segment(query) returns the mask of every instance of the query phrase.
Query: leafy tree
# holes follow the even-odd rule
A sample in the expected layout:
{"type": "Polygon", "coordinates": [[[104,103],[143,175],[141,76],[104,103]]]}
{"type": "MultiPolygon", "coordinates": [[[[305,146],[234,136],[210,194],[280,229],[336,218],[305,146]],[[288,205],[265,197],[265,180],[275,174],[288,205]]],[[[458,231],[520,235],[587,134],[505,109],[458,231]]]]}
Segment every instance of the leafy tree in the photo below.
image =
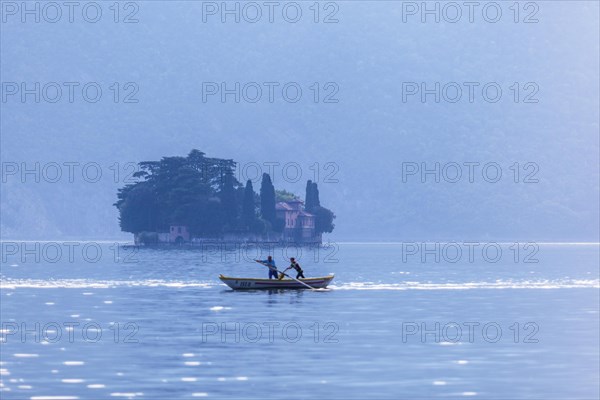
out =
{"type": "Polygon", "coordinates": [[[285,226],[285,220],[282,218],[276,218],[275,222],[272,225],[272,230],[276,232],[281,232],[284,230],[285,226]]]}
{"type": "Polygon", "coordinates": [[[319,206],[315,208],[311,211],[315,216],[315,228],[316,232],[320,234],[324,232],[331,233],[335,226],[333,221],[336,217],[334,213],[330,210],[324,207],[319,206]]]}
{"type": "Polygon", "coordinates": [[[159,223],[159,219],[158,204],[155,198],[155,194],[150,185],[146,184],[130,184],[119,190],[118,195],[118,201],[114,204],[120,209],[120,217],[119,219],[121,230],[127,232],[135,233],[143,231],[155,231],[159,223]]]}
{"type": "Polygon", "coordinates": [[[275,190],[269,175],[265,173],[263,173],[261,185],[260,194],[261,215],[263,219],[267,221],[271,224],[275,223],[276,216],[275,203],[276,198],[275,195],[275,190]]]}
{"type": "Polygon", "coordinates": [[[221,200],[216,197],[209,198],[201,213],[198,214],[200,224],[195,231],[202,236],[218,236],[223,232],[224,224],[223,210],[221,200]]]}
{"type": "Polygon", "coordinates": [[[167,231],[170,225],[175,223],[189,226],[191,233],[195,234],[222,231],[225,225],[234,226],[237,218],[239,209],[234,188],[241,186],[233,176],[235,161],[206,157],[204,153],[198,150],[192,150],[187,157],[164,157],[159,161],[148,161],[139,163],[140,170],[133,175],[141,181],[127,186],[119,191],[116,205],[121,212],[122,230],[137,232],[148,229],[148,225],[139,223],[140,217],[128,209],[129,200],[133,201],[138,188],[148,188],[152,193],[152,198],[155,205],[152,218],[154,225],[150,230],[159,231],[167,231]]]}
{"type": "MultiPolygon", "coordinates": [[[[283,190],[276,191],[268,174],[263,174],[259,197],[254,191],[250,179],[244,187],[233,175],[236,164],[233,160],[206,157],[205,153],[194,149],[185,157],[164,157],[158,161],[147,161],[139,163],[140,170],[133,175],[138,181],[118,189],[116,206],[120,214],[119,221],[122,230],[138,234],[145,232],[143,236],[148,243],[158,240],[152,232],[166,232],[172,224],[187,225],[192,236],[218,236],[227,231],[232,231],[241,227],[252,232],[262,234],[270,231],[281,232],[284,227],[284,221],[276,218],[275,201],[288,201],[298,199],[294,194],[283,190]],[[260,205],[260,214],[261,218],[257,218],[257,205],[260,205]]],[[[316,228],[318,232],[332,232],[335,215],[329,210],[320,206],[317,183],[307,181],[306,209],[316,214],[316,228]]]]}
{"type": "Polygon", "coordinates": [[[271,226],[270,222],[265,220],[261,218],[255,218],[252,222],[250,226],[250,231],[257,234],[261,234],[265,233],[269,230],[271,226]]]}
{"type": "Polygon", "coordinates": [[[285,190],[276,190],[275,192],[276,198],[276,202],[282,202],[296,200],[299,198],[294,194],[285,190]]]}

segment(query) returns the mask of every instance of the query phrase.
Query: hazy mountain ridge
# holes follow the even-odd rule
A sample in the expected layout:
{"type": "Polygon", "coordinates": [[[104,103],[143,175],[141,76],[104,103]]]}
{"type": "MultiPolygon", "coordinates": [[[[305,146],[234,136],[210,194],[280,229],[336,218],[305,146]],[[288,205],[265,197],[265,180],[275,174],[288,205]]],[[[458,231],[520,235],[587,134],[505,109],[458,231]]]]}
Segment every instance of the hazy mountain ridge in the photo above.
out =
{"type": "Polygon", "coordinates": [[[202,23],[199,5],[142,3],[138,24],[2,24],[2,81],[98,81],[104,90],[102,100],[93,105],[85,102],[46,104],[7,102],[2,104],[2,162],[98,162],[106,175],[100,182],[23,183],[10,177],[2,186],[2,238],[118,237],[117,211],[113,206],[119,185],[110,174],[109,165],[158,159],[166,155],[185,155],[190,148],[198,148],[212,155],[247,162],[298,162],[304,170],[299,183],[277,182],[283,177],[274,175],[275,185],[302,194],[304,181],[312,178],[311,164],[333,162],[339,166],[338,183],[319,183],[322,202],[337,212],[335,239],[496,238],[511,240],[598,240],[598,38],[597,3],[578,6],[542,3],[538,24],[401,24],[400,8],[384,4],[341,4],[338,24],[236,24],[202,23]],[[402,102],[401,83],[406,82],[498,81],[505,90],[514,82],[536,82],[540,87],[538,104],[515,103],[507,100],[496,103],[402,102]],[[510,174],[499,182],[421,183],[418,178],[402,183],[402,162],[500,162],[506,175],[513,163],[537,163],[539,183],[512,183],[510,174]],[[292,105],[280,99],[274,103],[202,102],[202,82],[297,82],[305,89],[301,102],[292,105]],[[313,103],[309,87],[314,82],[339,84],[338,104],[313,103]],[[112,103],[110,84],[135,82],[139,85],[138,104],[112,103]]]}

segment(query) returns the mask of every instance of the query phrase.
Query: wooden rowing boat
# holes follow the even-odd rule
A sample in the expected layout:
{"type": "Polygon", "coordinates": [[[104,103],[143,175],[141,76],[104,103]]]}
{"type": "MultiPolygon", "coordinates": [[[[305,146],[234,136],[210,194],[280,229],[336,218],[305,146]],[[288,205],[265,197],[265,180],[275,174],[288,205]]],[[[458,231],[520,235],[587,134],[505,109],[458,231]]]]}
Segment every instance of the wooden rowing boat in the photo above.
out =
{"type": "MultiPolygon", "coordinates": [[[[285,279],[281,280],[271,279],[243,278],[229,277],[220,274],[219,279],[231,288],[235,290],[278,289],[306,289],[306,286],[292,279],[285,279]]],[[[307,278],[298,280],[307,284],[316,289],[326,288],[329,283],[333,280],[334,275],[330,275],[323,277],[307,278]]]]}

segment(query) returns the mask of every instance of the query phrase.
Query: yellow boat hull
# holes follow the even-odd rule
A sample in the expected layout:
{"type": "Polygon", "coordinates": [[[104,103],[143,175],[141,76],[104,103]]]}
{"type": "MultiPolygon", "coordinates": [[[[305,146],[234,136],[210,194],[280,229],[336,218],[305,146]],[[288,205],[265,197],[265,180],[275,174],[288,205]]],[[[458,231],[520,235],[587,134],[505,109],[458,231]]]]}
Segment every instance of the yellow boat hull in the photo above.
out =
{"type": "MultiPolygon", "coordinates": [[[[219,279],[231,288],[235,290],[246,290],[269,289],[308,289],[306,286],[292,279],[285,279],[281,280],[273,279],[244,278],[228,277],[220,274],[219,279]]],[[[299,280],[314,288],[326,288],[329,283],[333,280],[334,275],[328,275],[330,276],[299,279],[299,280]]]]}

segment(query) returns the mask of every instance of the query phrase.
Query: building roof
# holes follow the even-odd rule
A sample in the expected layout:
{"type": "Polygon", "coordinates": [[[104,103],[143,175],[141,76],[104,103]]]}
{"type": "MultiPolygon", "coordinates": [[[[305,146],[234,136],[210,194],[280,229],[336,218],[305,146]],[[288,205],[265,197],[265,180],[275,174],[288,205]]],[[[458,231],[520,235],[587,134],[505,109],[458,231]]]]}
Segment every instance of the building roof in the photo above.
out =
{"type": "Polygon", "coordinates": [[[286,202],[279,202],[277,203],[276,204],[276,210],[293,211],[295,210],[286,202]]]}
{"type": "Polygon", "coordinates": [[[315,215],[304,211],[300,211],[299,214],[300,217],[306,217],[310,218],[311,217],[315,217],[315,215]]]}
{"type": "Polygon", "coordinates": [[[303,204],[305,203],[301,200],[292,200],[290,201],[277,202],[276,205],[276,209],[285,210],[293,210],[297,211],[298,209],[298,204],[303,204]]]}

